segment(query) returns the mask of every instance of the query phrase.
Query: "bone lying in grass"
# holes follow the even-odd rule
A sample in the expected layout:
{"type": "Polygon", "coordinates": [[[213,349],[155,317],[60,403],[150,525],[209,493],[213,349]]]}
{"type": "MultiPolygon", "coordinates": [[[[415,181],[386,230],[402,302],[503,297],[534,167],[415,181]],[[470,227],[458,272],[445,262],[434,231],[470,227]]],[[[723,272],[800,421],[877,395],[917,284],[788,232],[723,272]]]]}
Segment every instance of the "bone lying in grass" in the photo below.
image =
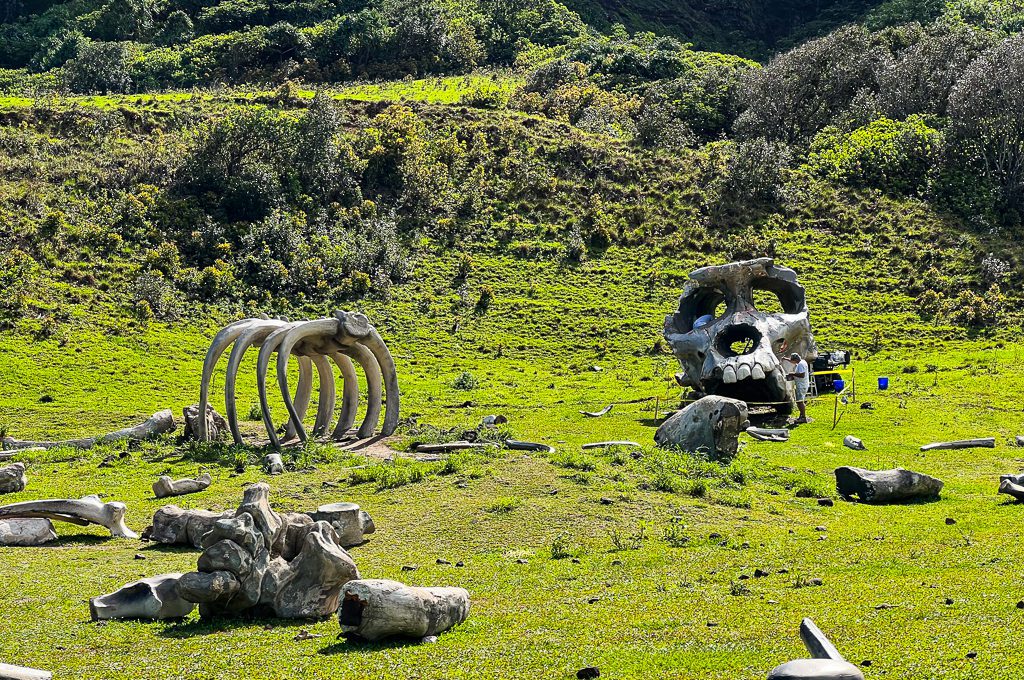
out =
{"type": "MultiPolygon", "coordinates": [[[[297,437],[304,443],[312,436],[338,441],[346,437],[355,420],[359,401],[359,387],[353,361],[363,369],[367,386],[367,410],[356,435],[361,438],[371,437],[376,430],[384,400],[384,417],[380,434],[392,435],[398,425],[400,400],[397,373],[391,353],[376,330],[363,314],[338,311],[333,318],[294,322],[264,319],[248,319],[231,324],[220,331],[213,340],[204,361],[198,409],[204,412],[209,400],[209,389],[214,369],[223,352],[232,345],[225,382],[225,406],[228,425],[236,443],[243,443],[238,424],[235,389],[240,362],[249,347],[259,347],[257,362],[257,383],[263,420],[271,444],[278,448],[281,443],[272,420],[266,385],[266,377],[271,357],[276,354],[276,374],[279,388],[290,418],[286,429],[285,440],[297,437]],[[314,367],[320,380],[316,421],[311,433],[307,433],[303,420],[310,403],[314,367]],[[336,401],[335,380],[330,361],[336,365],[343,378],[342,406],[334,430],[330,428],[336,401]],[[299,372],[294,398],[289,388],[288,363],[292,355],[297,356],[299,372]]],[[[197,419],[197,436],[201,441],[210,438],[206,419],[197,419]]]]}
{"type": "Polygon", "coordinates": [[[931,443],[920,447],[921,451],[962,449],[971,448],[995,448],[995,438],[991,437],[973,439],[931,443]]]}
{"type": "Polygon", "coordinates": [[[383,579],[351,580],[344,586],[339,618],[343,634],[371,641],[394,637],[422,638],[439,634],[466,620],[470,609],[469,594],[464,588],[438,587],[424,588],[407,586],[399,582],[383,579]]]}
{"type": "Polygon", "coordinates": [[[415,451],[421,453],[440,453],[461,450],[496,448],[498,444],[487,442],[456,441],[436,444],[419,444],[414,447],[415,451]]]}
{"type": "Polygon", "coordinates": [[[153,518],[153,522],[147,533],[148,540],[169,545],[190,545],[197,548],[201,546],[202,536],[212,529],[214,523],[219,519],[234,517],[234,511],[215,512],[204,510],[186,510],[174,505],[167,505],[157,510],[153,518]]]}
{"type": "Polygon", "coordinates": [[[928,475],[901,469],[873,471],[852,467],[840,467],[835,470],[837,492],[844,498],[849,500],[856,496],[863,502],[868,503],[882,504],[905,501],[937,498],[943,487],[943,482],[928,475]]]}
{"type": "Polygon", "coordinates": [[[594,412],[584,411],[580,411],[581,414],[587,417],[595,418],[605,415],[611,411],[614,405],[609,405],[604,408],[598,411],[594,412]]]}
{"type": "MultiPolygon", "coordinates": [[[[209,440],[216,440],[228,431],[227,421],[208,404],[206,408],[205,429],[206,435],[209,440]]],[[[183,411],[184,435],[185,440],[198,440],[201,429],[199,422],[200,416],[199,404],[186,407],[183,411]]]]}
{"type": "Polygon", "coordinates": [[[274,453],[270,453],[265,456],[262,462],[262,466],[265,472],[272,475],[282,474],[285,470],[284,462],[280,454],[274,453]]]}
{"type": "Polygon", "coordinates": [[[177,584],[182,574],[178,573],[171,573],[143,579],[128,584],[112,593],[90,599],[90,613],[93,621],[112,619],[159,619],[180,618],[186,616],[194,610],[195,604],[182,599],[178,593],[177,584]]]}
{"type": "Polygon", "coordinates": [[[20,462],[0,467],[0,494],[20,492],[26,488],[28,479],[25,472],[26,468],[25,464],[20,462]]]}
{"type": "Polygon", "coordinates": [[[506,440],[505,443],[506,448],[513,450],[536,451],[540,451],[550,453],[555,453],[555,449],[547,444],[514,440],[506,440]]]}
{"type": "Polygon", "coordinates": [[[194,479],[184,479],[174,480],[170,477],[165,475],[160,477],[152,486],[156,498],[161,498],[184,495],[198,492],[204,490],[210,486],[212,479],[209,474],[204,474],[194,479]]]}
{"type": "Polygon", "coordinates": [[[863,680],[863,675],[857,667],[845,661],[836,648],[808,617],[801,622],[800,634],[805,646],[813,658],[795,660],[779,665],[769,673],[768,680],[863,680]]]}
{"type": "Polygon", "coordinates": [[[1008,495],[1014,498],[1018,501],[1024,501],[1024,486],[1020,475],[1008,475],[1002,477],[998,489],[998,493],[1008,495]]]}
{"type": "Polygon", "coordinates": [[[753,438],[761,441],[784,442],[790,440],[790,430],[783,428],[770,428],[748,427],[745,431],[753,438]]]}
{"type": "Polygon", "coordinates": [[[323,521],[328,523],[334,528],[338,535],[338,542],[345,547],[354,546],[363,543],[365,535],[375,532],[375,524],[368,513],[360,509],[358,504],[347,502],[320,505],[315,512],[308,513],[314,521],[323,521]]]}
{"type": "Polygon", "coordinates": [[[52,680],[52,672],[0,663],[0,680],[52,680]]]}
{"type": "Polygon", "coordinates": [[[40,441],[18,440],[8,437],[0,441],[0,448],[7,449],[20,449],[37,448],[48,449],[63,446],[85,449],[101,444],[106,444],[127,439],[135,441],[140,441],[153,438],[174,431],[176,425],[171,410],[164,410],[154,414],[144,422],[135,426],[98,436],[84,439],[53,441],[40,441]]]}
{"type": "Polygon", "coordinates": [[[858,438],[851,435],[844,436],[843,445],[853,450],[866,450],[866,446],[864,445],[863,441],[858,438]]]}
{"type": "Polygon", "coordinates": [[[606,441],[583,444],[581,448],[587,450],[600,448],[623,447],[631,447],[642,448],[641,444],[632,441],[622,440],[617,440],[613,441],[606,441]]]}
{"type": "Polygon", "coordinates": [[[707,452],[716,460],[731,460],[737,454],[739,434],[749,427],[747,403],[738,400],[720,396],[706,396],[688,405],[661,424],[653,437],[659,446],[676,448],[691,452],[707,452]]]}
{"type": "Polygon", "coordinates": [[[13,518],[41,518],[81,525],[96,524],[107,528],[113,537],[138,538],[138,535],[127,527],[124,520],[127,509],[123,502],[102,502],[98,496],[90,495],[78,500],[60,499],[23,502],[0,507],[0,519],[13,518]]]}

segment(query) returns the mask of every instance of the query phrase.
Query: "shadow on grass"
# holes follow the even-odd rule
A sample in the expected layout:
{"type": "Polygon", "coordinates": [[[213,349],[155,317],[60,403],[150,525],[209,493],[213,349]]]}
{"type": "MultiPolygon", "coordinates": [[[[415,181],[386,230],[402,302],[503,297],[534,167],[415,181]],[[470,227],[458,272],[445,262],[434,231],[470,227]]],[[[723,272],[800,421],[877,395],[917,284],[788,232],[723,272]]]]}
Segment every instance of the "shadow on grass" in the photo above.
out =
{"type": "Polygon", "coordinates": [[[183,639],[229,631],[242,628],[283,629],[288,628],[299,628],[311,625],[312,620],[285,619],[260,617],[249,617],[241,616],[232,618],[194,619],[167,624],[158,634],[162,637],[176,639],[183,639]]]}
{"type": "Polygon", "coordinates": [[[76,547],[101,545],[118,539],[112,536],[104,536],[88,534],[75,534],[71,535],[60,536],[57,540],[47,543],[45,547],[76,547]]]}
{"type": "Polygon", "coordinates": [[[396,638],[374,642],[371,642],[356,638],[342,639],[316,651],[322,655],[353,654],[362,654],[424,644],[413,638],[406,639],[396,638]]]}
{"type": "Polygon", "coordinates": [[[156,542],[152,542],[143,547],[139,551],[146,552],[172,553],[179,554],[186,554],[184,553],[194,554],[202,552],[201,548],[197,548],[190,545],[172,544],[168,544],[156,542]]]}

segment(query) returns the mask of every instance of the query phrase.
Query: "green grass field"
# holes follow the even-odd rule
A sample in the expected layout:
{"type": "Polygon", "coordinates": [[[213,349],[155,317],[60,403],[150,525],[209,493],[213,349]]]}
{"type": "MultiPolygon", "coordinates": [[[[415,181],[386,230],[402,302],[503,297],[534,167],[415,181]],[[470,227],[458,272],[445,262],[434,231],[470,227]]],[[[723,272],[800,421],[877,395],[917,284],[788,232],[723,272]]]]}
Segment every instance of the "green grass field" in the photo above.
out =
{"type": "MultiPolygon", "coordinates": [[[[1022,345],[939,344],[942,328],[922,328],[913,347],[890,345],[857,361],[858,395],[832,431],[833,398],[824,397],[809,408],[815,423],[798,427],[786,444],[748,441],[727,468],[652,448],[656,411],[679,402],[670,382],[675,360],[649,351],[679,290],[674,282],[643,293],[634,253],[611,252],[574,270],[557,272],[496,257],[479,259],[471,283],[493,285],[496,300],[486,314],[452,313],[443,288],[451,273],[443,261],[421,269],[415,283],[397,288],[391,302],[368,307],[399,361],[405,415],[441,428],[472,428],[485,413],[506,414],[512,434],[556,446],[556,455],[512,453],[464,456],[448,463],[377,463],[320,447],[295,454],[303,470],[268,479],[277,510],[301,510],[337,500],[357,501],[374,516],[379,531],[352,553],[364,577],[396,578],[417,585],[458,585],[470,589],[474,607],[469,621],[431,644],[356,645],[337,640],[338,622],[200,621],[196,614],[178,623],[89,622],[87,600],[141,576],[193,569],[197,553],[104,536],[105,530],[58,525],[61,541],[48,547],[0,549],[3,661],[53,670],[60,677],[132,678],[309,677],[451,678],[570,677],[582,666],[597,665],[604,677],[761,678],[776,664],[803,653],[796,631],[801,617],[811,616],[869,677],[1016,678],[1005,662],[1016,652],[1024,589],[1017,565],[1023,553],[1012,530],[1021,509],[995,495],[999,473],[1021,470],[1023,455],[1010,443],[1019,430],[1022,345]],[[835,496],[832,469],[845,464],[874,468],[901,466],[938,476],[947,483],[939,502],[877,508],[844,502],[821,508],[814,497],[835,496]],[[996,435],[997,449],[920,453],[917,447],[932,440],[996,435]],[[639,460],[620,451],[582,454],[581,443],[626,438],[648,445],[639,460]],[[474,390],[455,390],[452,382],[465,369],[480,383],[474,390]],[[869,450],[855,453],[840,445],[845,433],[862,437],[869,450]],[[601,419],[580,416],[610,403],[616,407],[601,419]],[[884,393],[874,387],[878,375],[890,376],[892,387],[884,393]],[[302,627],[323,637],[294,642],[302,627]],[[466,562],[463,568],[434,564],[438,558],[466,562]],[[429,290],[434,305],[413,313],[429,290]],[[553,548],[579,559],[552,559],[553,548]]],[[[15,437],[65,437],[125,425],[160,408],[180,408],[197,400],[199,367],[215,323],[205,327],[156,326],[120,335],[79,331],[45,341],[14,332],[0,337],[0,420],[15,437]]],[[[216,457],[166,442],[144,445],[122,460],[119,447],[19,455],[29,463],[30,487],[3,502],[98,493],[129,504],[129,525],[141,531],[160,505],[149,488],[160,473],[184,476],[208,469],[216,479],[208,491],[178,499],[186,507],[231,508],[239,502],[243,484],[265,478],[254,464],[235,477],[233,455],[216,457]]],[[[801,269],[822,347],[850,345],[864,355],[872,323],[846,323],[871,305],[871,296],[852,295],[847,313],[830,303],[843,284],[815,274],[814,257],[795,248],[784,261],[801,269]]],[[[241,381],[240,413],[256,402],[254,385],[241,381]]]]}

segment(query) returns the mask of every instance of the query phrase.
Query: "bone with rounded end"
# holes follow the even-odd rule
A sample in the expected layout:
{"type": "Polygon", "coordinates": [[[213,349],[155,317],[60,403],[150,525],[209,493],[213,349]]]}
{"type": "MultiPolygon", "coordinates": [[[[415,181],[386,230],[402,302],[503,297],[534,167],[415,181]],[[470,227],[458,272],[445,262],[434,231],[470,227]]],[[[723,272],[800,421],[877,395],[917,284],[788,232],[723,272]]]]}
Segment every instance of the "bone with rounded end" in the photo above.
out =
{"type": "Polygon", "coordinates": [[[362,369],[366,380],[367,392],[367,409],[362,422],[357,432],[357,436],[361,438],[372,436],[377,426],[382,408],[383,385],[379,365],[376,358],[371,351],[360,343],[344,350],[362,369]]]}
{"type": "Polygon", "coordinates": [[[748,427],[745,431],[752,437],[760,441],[783,442],[790,440],[790,430],[783,428],[770,428],[748,427]]]}
{"type": "Polygon", "coordinates": [[[306,442],[307,435],[299,413],[301,404],[293,404],[288,387],[288,359],[298,343],[308,338],[334,335],[338,328],[338,321],[333,319],[323,319],[301,323],[288,330],[281,339],[277,352],[277,377],[283,399],[300,440],[306,442]]]}
{"type": "Polygon", "coordinates": [[[866,450],[866,446],[864,445],[863,441],[858,438],[851,435],[844,436],[843,445],[853,450],[866,450]]]}
{"type": "Polygon", "coordinates": [[[769,673],[768,680],[863,680],[863,675],[857,667],[845,661],[837,649],[808,617],[801,622],[800,636],[812,658],[795,660],[779,665],[769,673]]]}
{"type": "Polygon", "coordinates": [[[358,504],[346,502],[320,505],[315,512],[307,513],[316,521],[324,521],[329,523],[337,533],[340,544],[345,547],[358,545],[364,542],[364,535],[375,532],[375,526],[368,513],[360,509],[358,504]]]}
{"type": "Polygon", "coordinates": [[[228,359],[225,381],[225,411],[229,427],[236,445],[244,443],[239,430],[236,401],[235,397],[238,371],[245,353],[249,347],[261,344],[270,333],[284,325],[283,321],[271,320],[249,326],[236,340],[228,359]]]}
{"type": "Polygon", "coordinates": [[[311,357],[319,378],[319,387],[317,415],[312,434],[314,438],[322,436],[326,433],[331,423],[336,402],[336,386],[333,372],[326,357],[322,355],[316,355],[311,357]]]}
{"type": "Polygon", "coordinates": [[[171,545],[190,545],[197,548],[201,547],[201,539],[212,527],[217,520],[234,516],[234,511],[216,512],[204,510],[183,509],[175,505],[167,505],[157,510],[153,518],[152,526],[148,533],[148,538],[155,542],[171,545]]]}
{"type": "Polygon", "coordinates": [[[26,473],[26,467],[24,463],[17,462],[12,464],[0,467],[0,494],[20,492],[26,488],[28,479],[26,473]]]}
{"type": "Polygon", "coordinates": [[[36,448],[47,449],[65,446],[75,448],[87,449],[99,444],[105,444],[127,439],[136,441],[140,441],[153,438],[166,433],[173,432],[176,426],[172,411],[168,409],[155,413],[144,422],[137,425],[94,437],[72,440],[50,441],[37,441],[17,440],[9,437],[2,440],[3,449],[25,449],[36,448]]]}
{"type": "Polygon", "coordinates": [[[56,540],[57,536],[49,519],[39,518],[30,518],[26,519],[10,519],[0,520],[0,546],[18,546],[25,547],[42,545],[51,541],[56,540]]]}
{"type": "Polygon", "coordinates": [[[212,478],[207,472],[194,479],[184,479],[174,480],[170,477],[166,475],[160,476],[156,482],[152,486],[155,497],[160,498],[184,495],[198,492],[204,490],[209,487],[212,482],[212,478]]]}
{"type": "Polygon", "coordinates": [[[920,451],[943,450],[948,450],[972,448],[995,448],[995,437],[988,437],[974,439],[930,443],[920,447],[920,451]]]}
{"type": "Polygon", "coordinates": [[[257,385],[263,421],[271,443],[276,448],[280,448],[280,442],[273,421],[267,396],[266,376],[270,359],[283,339],[288,330],[297,324],[291,323],[271,332],[263,342],[261,346],[257,361],[257,385]]]}
{"type": "Polygon", "coordinates": [[[419,638],[439,634],[466,620],[470,609],[469,593],[464,589],[451,587],[420,588],[385,579],[351,580],[343,587],[339,620],[343,634],[372,641],[392,637],[406,637],[419,638]]]}
{"type": "Polygon", "coordinates": [[[0,663],[0,680],[52,680],[53,676],[51,672],[30,668],[0,663]]]}
{"type": "Polygon", "coordinates": [[[703,452],[717,460],[731,460],[737,454],[739,434],[749,427],[747,403],[730,398],[712,395],[704,397],[690,404],[667,419],[656,431],[654,439],[659,446],[676,448],[691,452],[703,452]]]}
{"type": "Polygon", "coordinates": [[[265,472],[272,475],[282,474],[285,470],[283,460],[280,454],[274,453],[270,453],[264,457],[262,465],[265,472]]]}
{"type": "Polygon", "coordinates": [[[351,358],[341,352],[335,352],[332,356],[341,373],[343,381],[343,396],[341,409],[338,422],[332,434],[332,440],[341,440],[352,426],[356,418],[359,401],[359,382],[351,358]]]}
{"type": "Polygon", "coordinates": [[[90,598],[90,613],[93,621],[112,619],[141,619],[145,620],[179,618],[186,616],[194,610],[195,604],[182,599],[178,592],[177,585],[182,573],[171,573],[143,579],[130,583],[111,594],[90,598]]]}
{"type": "Polygon", "coordinates": [[[1019,501],[1024,501],[1024,485],[1021,484],[1020,476],[1010,476],[1016,478],[1016,482],[1008,478],[1002,478],[998,488],[998,493],[1008,495],[1019,501]]]}
{"type": "Polygon", "coordinates": [[[138,535],[127,527],[124,521],[126,506],[119,502],[102,502],[96,495],[90,495],[78,500],[63,499],[30,501],[0,507],[0,518],[42,518],[81,525],[96,524],[107,528],[113,537],[138,538],[138,535]]]}
{"type": "Polygon", "coordinates": [[[943,487],[943,482],[928,475],[901,469],[873,471],[852,467],[840,467],[835,470],[836,486],[839,495],[848,500],[857,495],[862,502],[882,504],[912,500],[937,498],[943,487]]]}

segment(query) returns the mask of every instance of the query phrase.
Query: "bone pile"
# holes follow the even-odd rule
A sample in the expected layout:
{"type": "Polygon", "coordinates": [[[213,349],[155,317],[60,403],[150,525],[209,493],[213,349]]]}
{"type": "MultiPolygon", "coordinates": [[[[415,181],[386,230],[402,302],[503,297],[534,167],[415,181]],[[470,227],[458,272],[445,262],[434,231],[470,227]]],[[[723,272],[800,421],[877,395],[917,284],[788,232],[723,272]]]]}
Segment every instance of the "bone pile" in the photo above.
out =
{"type": "Polygon", "coordinates": [[[779,359],[795,353],[810,361],[817,355],[809,321],[804,288],[798,284],[794,270],[775,265],[771,257],[697,269],[690,274],[676,312],[665,319],[664,335],[681,365],[682,374],[676,377],[679,383],[705,394],[729,397],[753,404],[768,403],[787,413],[792,407],[793,396],[785,377],[788,371],[779,359]],[[754,291],[776,297],[783,311],[774,313],[758,309],[754,291]]]}
{"type": "MultiPolygon", "coordinates": [[[[353,362],[362,368],[367,382],[367,408],[356,434],[359,439],[373,436],[380,419],[383,398],[384,417],[381,434],[387,436],[395,432],[399,417],[399,389],[396,368],[391,354],[378,332],[363,314],[338,311],[333,318],[291,322],[277,319],[248,319],[230,324],[216,334],[204,361],[198,413],[205,413],[209,399],[209,389],[214,369],[221,355],[231,346],[225,383],[225,410],[229,428],[236,444],[244,443],[239,430],[235,393],[238,369],[246,351],[251,347],[259,347],[257,366],[257,383],[263,420],[271,444],[278,448],[281,444],[271,414],[267,397],[266,376],[271,356],[276,354],[276,372],[281,395],[289,414],[284,441],[298,437],[304,444],[310,436],[338,441],[345,439],[356,418],[360,395],[357,377],[353,362]],[[311,433],[307,433],[303,419],[310,405],[314,366],[320,379],[316,420],[311,433]],[[337,366],[343,378],[342,406],[336,425],[331,429],[336,401],[335,377],[330,362],[337,366]],[[294,399],[288,386],[288,363],[292,355],[297,356],[299,373],[294,399]]],[[[206,419],[198,418],[196,435],[200,441],[211,439],[206,419]]]]}

